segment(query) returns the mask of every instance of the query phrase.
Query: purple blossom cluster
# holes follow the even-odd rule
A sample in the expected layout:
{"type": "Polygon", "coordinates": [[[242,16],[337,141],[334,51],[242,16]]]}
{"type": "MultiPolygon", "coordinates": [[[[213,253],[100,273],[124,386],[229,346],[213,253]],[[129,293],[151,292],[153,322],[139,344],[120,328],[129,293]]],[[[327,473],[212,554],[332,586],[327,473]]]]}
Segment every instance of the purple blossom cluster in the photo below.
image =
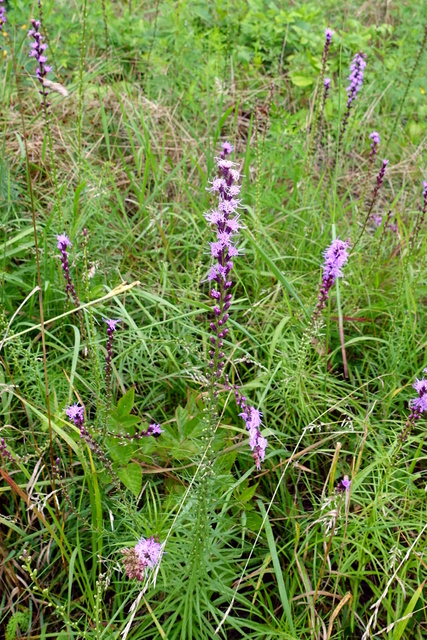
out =
{"type": "MultiPolygon", "coordinates": [[[[221,156],[216,158],[219,175],[211,183],[210,191],[218,194],[219,201],[216,209],[211,211],[205,215],[208,222],[216,228],[216,240],[210,243],[211,253],[214,263],[209,272],[208,279],[212,286],[210,293],[215,302],[213,310],[214,317],[210,325],[211,332],[210,339],[211,345],[209,367],[211,371],[209,375],[214,389],[223,374],[224,362],[223,341],[229,330],[225,325],[229,317],[228,311],[231,304],[232,295],[230,291],[232,284],[230,273],[233,267],[233,258],[237,256],[239,252],[235,245],[235,238],[242,226],[237,210],[241,201],[237,198],[241,188],[237,182],[240,176],[235,163],[226,158],[234,149],[229,142],[223,142],[221,156]]],[[[257,467],[260,468],[260,463],[264,460],[267,441],[260,433],[261,415],[259,411],[253,407],[246,407],[246,398],[240,396],[236,389],[236,400],[242,411],[240,415],[245,421],[250,439],[250,444],[257,467]]],[[[213,390],[214,396],[217,397],[217,391],[213,390]]]]}
{"type": "Polygon", "coordinates": [[[83,438],[85,434],[84,421],[84,407],[78,403],[74,403],[74,404],[67,407],[66,412],[67,417],[80,429],[80,434],[83,438]]]}
{"type": "Polygon", "coordinates": [[[146,539],[142,538],[133,548],[125,548],[121,550],[123,557],[123,564],[126,575],[129,579],[135,579],[139,581],[143,581],[149,569],[153,569],[160,561],[162,553],[162,547],[157,538],[153,536],[146,539]]]}
{"type": "Polygon", "coordinates": [[[340,493],[345,492],[349,492],[351,485],[351,479],[350,481],[348,475],[345,475],[343,479],[339,481],[339,482],[336,488],[336,491],[340,493]]]}
{"type": "Polygon", "coordinates": [[[315,316],[319,316],[325,305],[329,296],[329,292],[338,277],[343,277],[342,268],[348,260],[348,249],[350,245],[350,241],[343,241],[339,239],[335,239],[331,244],[324,252],[324,265],[323,270],[322,283],[318,297],[318,301],[315,312],[315,316]]]}
{"type": "Polygon", "coordinates": [[[357,97],[357,95],[361,88],[363,83],[364,74],[364,70],[366,66],[366,54],[359,52],[354,57],[350,69],[350,75],[348,76],[349,84],[346,89],[347,95],[347,100],[346,111],[345,111],[341,128],[339,140],[339,146],[341,146],[343,137],[347,126],[351,111],[352,106],[357,97]]]}
{"type": "Polygon", "coordinates": [[[326,28],[324,32],[325,34],[325,40],[323,53],[322,60],[322,70],[324,74],[326,63],[329,54],[329,50],[333,34],[332,30],[328,28],[326,28]]]}
{"type": "Polygon", "coordinates": [[[214,299],[215,303],[213,310],[214,317],[210,325],[211,332],[210,339],[211,345],[209,367],[211,371],[210,375],[217,381],[221,378],[224,365],[223,341],[230,330],[225,326],[229,318],[228,311],[231,305],[232,295],[230,291],[232,284],[230,273],[233,267],[233,259],[240,253],[235,245],[235,237],[241,227],[240,217],[237,211],[241,201],[237,197],[241,188],[238,182],[240,175],[235,163],[226,158],[234,148],[226,141],[222,146],[222,151],[220,157],[216,158],[219,176],[212,181],[210,190],[218,195],[219,201],[216,209],[205,214],[205,219],[216,229],[216,240],[210,243],[211,256],[214,262],[208,274],[208,280],[211,284],[210,296],[214,299]]]}
{"type": "Polygon", "coordinates": [[[363,83],[364,74],[364,70],[366,66],[366,56],[363,52],[358,52],[354,57],[352,63],[350,67],[350,75],[348,76],[349,84],[346,90],[348,98],[347,107],[348,108],[352,102],[356,99],[357,95],[361,88],[363,83]]]}
{"type": "Polygon", "coordinates": [[[57,247],[61,253],[61,263],[65,278],[66,282],[66,290],[67,296],[71,296],[73,300],[76,307],[80,307],[80,302],[70,275],[68,253],[68,247],[72,246],[71,242],[67,235],[65,233],[57,235],[57,247]]]}
{"type": "Polygon", "coordinates": [[[261,462],[264,462],[266,448],[268,443],[266,438],[261,435],[260,430],[262,414],[259,410],[253,407],[247,407],[244,403],[244,399],[243,397],[240,406],[244,410],[238,415],[244,419],[249,435],[249,445],[253,453],[252,453],[257,469],[261,470],[261,462]]]}
{"type": "Polygon", "coordinates": [[[28,37],[33,38],[34,42],[31,43],[29,57],[34,57],[38,65],[36,69],[36,76],[42,86],[39,92],[42,97],[43,102],[47,110],[50,105],[46,100],[48,92],[45,86],[44,81],[47,75],[52,69],[52,67],[46,64],[47,58],[45,52],[48,47],[43,36],[40,31],[41,27],[41,21],[32,19],[31,22],[33,28],[29,30],[28,37]]]}

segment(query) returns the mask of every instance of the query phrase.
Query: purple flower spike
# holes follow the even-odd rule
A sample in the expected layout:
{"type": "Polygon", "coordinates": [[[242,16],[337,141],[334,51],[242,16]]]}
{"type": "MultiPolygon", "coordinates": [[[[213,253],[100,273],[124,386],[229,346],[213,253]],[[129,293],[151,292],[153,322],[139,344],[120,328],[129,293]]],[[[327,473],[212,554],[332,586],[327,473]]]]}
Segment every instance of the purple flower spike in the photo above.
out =
{"type": "Polygon", "coordinates": [[[80,434],[81,438],[85,438],[86,432],[84,425],[84,407],[77,403],[74,404],[69,406],[66,410],[66,414],[70,421],[72,421],[80,430],[80,434]]]}
{"type": "Polygon", "coordinates": [[[39,92],[42,97],[42,101],[46,110],[48,110],[50,104],[47,100],[48,92],[46,87],[44,81],[48,73],[52,70],[50,66],[46,65],[47,59],[44,53],[48,47],[43,36],[40,31],[41,27],[40,21],[32,19],[31,22],[33,28],[29,30],[28,37],[33,38],[34,42],[31,43],[29,57],[34,57],[39,66],[36,69],[36,76],[42,87],[39,92]]]}
{"type": "Polygon", "coordinates": [[[240,193],[240,186],[235,181],[241,176],[235,168],[235,163],[226,158],[234,150],[230,142],[223,142],[221,156],[216,158],[219,175],[211,183],[210,191],[218,195],[219,201],[216,209],[204,215],[206,220],[215,227],[216,235],[215,241],[210,243],[210,253],[214,263],[209,271],[207,279],[214,287],[209,293],[216,303],[213,308],[214,319],[210,324],[212,334],[209,339],[213,348],[209,367],[217,382],[222,377],[223,359],[219,354],[222,346],[222,339],[226,334],[225,324],[227,323],[229,316],[227,312],[231,305],[232,294],[226,291],[233,285],[230,279],[230,273],[233,267],[232,259],[240,254],[235,244],[235,237],[241,228],[240,217],[237,211],[241,201],[235,197],[240,193]]]}
{"type": "Polygon", "coordinates": [[[116,330],[116,325],[122,320],[118,319],[111,319],[101,318],[107,325],[107,331],[108,339],[106,347],[106,356],[105,377],[107,396],[108,397],[110,393],[111,387],[112,358],[113,356],[113,337],[116,330]]]}
{"type": "MultiPolygon", "coordinates": [[[[404,429],[400,437],[403,442],[414,425],[420,418],[423,412],[427,411],[427,379],[423,378],[420,380],[416,378],[413,387],[418,392],[418,397],[411,400],[410,403],[411,411],[404,429]]],[[[423,370],[427,374],[427,368],[423,370]]]]}
{"type": "Polygon", "coordinates": [[[131,549],[126,548],[121,551],[123,558],[123,564],[126,575],[129,579],[135,579],[139,581],[143,581],[149,569],[154,569],[156,565],[160,562],[162,553],[162,547],[157,538],[151,537],[147,539],[141,538],[139,542],[131,549]]]}
{"type": "Polygon", "coordinates": [[[326,37],[326,41],[330,43],[334,32],[331,29],[327,28],[326,28],[324,32],[326,37]]]}
{"type": "Polygon", "coordinates": [[[356,54],[350,67],[350,75],[348,76],[349,84],[346,89],[347,95],[347,104],[342,123],[339,139],[339,147],[341,147],[344,134],[347,127],[348,121],[353,103],[356,99],[358,93],[362,87],[364,75],[364,70],[366,66],[366,55],[361,52],[356,54]]]}
{"type": "Polygon", "coordinates": [[[369,136],[370,139],[372,139],[374,145],[376,145],[380,144],[380,137],[379,133],[374,131],[369,136]]]}
{"type": "Polygon", "coordinates": [[[324,259],[325,257],[323,272],[322,283],[318,298],[318,302],[314,314],[316,320],[325,306],[329,296],[329,292],[337,277],[342,277],[342,268],[348,260],[348,249],[350,245],[349,241],[343,241],[339,239],[335,239],[331,244],[324,252],[324,259]]]}
{"type": "Polygon", "coordinates": [[[80,307],[80,302],[70,275],[69,264],[67,249],[73,245],[67,235],[65,233],[57,235],[57,247],[61,253],[61,263],[65,278],[66,282],[66,289],[67,297],[70,296],[73,300],[76,307],[80,307]]]}

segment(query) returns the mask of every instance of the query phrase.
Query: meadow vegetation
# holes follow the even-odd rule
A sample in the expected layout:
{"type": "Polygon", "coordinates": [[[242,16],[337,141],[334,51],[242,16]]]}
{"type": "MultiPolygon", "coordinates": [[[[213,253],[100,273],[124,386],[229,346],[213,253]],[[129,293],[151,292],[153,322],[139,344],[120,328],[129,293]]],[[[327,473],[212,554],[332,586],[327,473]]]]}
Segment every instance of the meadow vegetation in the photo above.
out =
{"type": "Polygon", "coordinates": [[[0,371],[0,637],[63,640],[226,639],[422,639],[427,637],[426,570],[427,511],[426,442],[427,381],[426,236],[427,191],[426,122],[427,6],[414,2],[380,3],[243,0],[55,0],[0,0],[0,238],[1,242],[0,371]]]}

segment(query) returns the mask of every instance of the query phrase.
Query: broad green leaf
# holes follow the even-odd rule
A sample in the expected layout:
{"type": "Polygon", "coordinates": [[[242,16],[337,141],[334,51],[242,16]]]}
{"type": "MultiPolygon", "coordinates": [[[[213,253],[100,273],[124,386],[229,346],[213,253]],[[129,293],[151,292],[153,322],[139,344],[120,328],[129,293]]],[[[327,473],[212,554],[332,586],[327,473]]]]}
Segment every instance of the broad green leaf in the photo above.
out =
{"type": "Polygon", "coordinates": [[[119,418],[129,415],[134,403],[134,396],[135,390],[132,386],[126,393],[119,401],[117,405],[117,411],[119,418]]]}
{"type": "Polygon", "coordinates": [[[136,463],[131,463],[125,467],[119,469],[117,473],[120,479],[126,487],[133,493],[135,497],[138,497],[141,489],[142,483],[142,468],[136,463]]]}

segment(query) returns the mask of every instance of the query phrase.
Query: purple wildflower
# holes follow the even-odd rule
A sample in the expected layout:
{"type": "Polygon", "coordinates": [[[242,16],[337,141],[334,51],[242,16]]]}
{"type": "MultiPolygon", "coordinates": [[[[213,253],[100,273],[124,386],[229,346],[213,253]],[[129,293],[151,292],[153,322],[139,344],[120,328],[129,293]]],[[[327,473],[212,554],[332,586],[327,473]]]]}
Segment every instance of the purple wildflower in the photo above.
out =
{"type": "Polygon", "coordinates": [[[116,325],[122,320],[118,319],[111,319],[101,318],[107,325],[107,332],[108,338],[107,342],[106,351],[105,379],[107,394],[109,397],[111,382],[112,361],[113,353],[113,337],[116,330],[116,325]]]}
{"type": "MultiPolygon", "coordinates": [[[[240,173],[236,168],[235,163],[226,158],[234,150],[230,143],[226,142],[222,144],[222,151],[220,157],[216,158],[219,176],[212,181],[210,191],[218,194],[219,202],[216,209],[205,215],[208,222],[216,228],[216,240],[210,243],[211,258],[215,261],[208,273],[208,280],[211,284],[210,295],[215,302],[213,309],[213,316],[210,326],[211,334],[209,338],[211,347],[209,351],[210,359],[208,365],[211,371],[208,375],[211,381],[211,388],[213,397],[217,397],[218,393],[216,387],[223,374],[225,354],[223,350],[223,342],[229,331],[226,325],[230,315],[228,311],[232,301],[230,273],[234,265],[232,259],[240,254],[235,244],[235,239],[242,225],[237,211],[241,201],[235,197],[240,193],[240,185],[236,184],[240,177],[240,173]]],[[[265,456],[267,441],[260,433],[261,415],[254,407],[246,408],[246,399],[240,396],[236,390],[236,398],[238,406],[242,409],[250,439],[250,445],[258,469],[265,456]]]]}
{"type": "Polygon", "coordinates": [[[365,62],[366,55],[361,52],[354,56],[350,69],[350,75],[348,76],[349,84],[346,89],[347,95],[347,103],[341,127],[339,139],[339,147],[341,146],[344,134],[347,127],[348,121],[353,103],[356,99],[358,93],[362,87],[364,75],[364,70],[366,66],[366,60],[365,62]]]}
{"type": "Polygon", "coordinates": [[[324,263],[322,283],[315,312],[315,317],[319,316],[324,307],[329,296],[329,292],[337,277],[342,277],[342,268],[348,260],[348,249],[350,245],[349,241],[343,241],[339,239],[335,239],[331,244],[324,252],[324,263]]]}
{"type": "Polygon", "coordinates": [[[61,253],[61,263],[65,278],[66,282],[66,289],[67,297],[71,296],[73,300],[76,307],[80,307],[80,302],[70,275],[68,255],[67,248],[72,246],[71,242],[67,235],[65,233],[57,235],[57,247],[61,253]]]}
{"type": "Polygon", "coordinates": [[[371,217],[376,227],[377,225],[377,227],[381,226],[383,218],[382,215],[375,215],[371,217]]]}
{"type": "MultiPolygon", "coordinates": [[[[427,379],[423,378],[420,380],[416,378],[413,387],[418,392],[418,397],[411,400],[410,402],[411,412],[406,423],[405,428],[400,437],[403,442],[412,428],[420,418],[423,412],[427,411],[427,379]]],[[[427,374],[427,368],[423,370],[427,374]]]]}
{"type": "Polygon", "coordinates": [[[370,167],[370,169],[372,165],[377,151],[377,147],[380,143],[380,136],[378,132],[374,131],[369,136],[369,137],[372,141],[371,145],[371,149],[369,157],[369,161],[370,167]]]}
{"type": "Polygon", "coordinates": [[[77,403],[73,403],[75,404],[69,406],[66,410],[66,414],[69,419],[80,429],[80,435],[83,439],[86,433],[84,425],[84,407],[77,403]]]}
{"type": "Polygon", "coordinates": [[[227,155],[231,153],[233,148],[229,142],[223,142],[221,155],[216,159],[220,175],[212,181],[210,190],[218,194],[219,199],[218,208],[205,215],[208,222],[216,228],[216,240],[210,243],[210,250],[214,263],[208,274],[208,280],[213,286],[209,295],[217,302],[213,308],[214,318],[210,325],[212,332],[210,339],[211,345],[209,366],[214,380],[218,380],[222,377],[223,361],[224,355],[221,350],[223,345],[223,339],[229,331],[225,326],[230,316],[227,312],[231,305],[232,294],[228,291],[232,285],[230,278],[230,273],[233,267],[232,258],[236,257],[239,253],[234,243],[234,237],[241,227],[237,210],[241,202],[234,197],[239,194],[240,186],[235,184],[235,176],[239,177],[239,173],[235,171],[235,163],[227,159],[227,155]]]}
{"type": "Polygon", "coordinates": [[[162,548],[157,538],[153,537],[147,539],[141,538],[139,542],[131,549],[126,548],[121,551],[123,555],[123,563],[126,575],[130,579],[136,579],[139,581],[143,581],[149,569],[153,569],[160,561],[162,553],[162,548]]]}
{"type": "Polygon", "coordinates": [[[150,424],[147,430],[147,435],[149,435],[157,438],[158,437],[165,431],[161,429],[161,428],[159,424],[158,424],[152,423],[154,424],[150,424]]]}
{"type": "Polygon", "coordinates": [[[337,489],[339,491],[344,491],[348,492],[350,490],[351,484],[351,479],[350,481],[348,475],[345,475],[343,479],[339,482],[337,489]]]}
{"type": "Polygon", "coordinates": [[[324,32],[325,36],[325,40],[322,58],[321,78],[323,78],[325,73],[326,68],[326,64],[329,53],[329,50],[332,38],[333,32],[331,29],[327,28],[324,32]]]}
{"type": "Polygon", "coordinates": [[[44,53],[48,47],[43,36],[40,31],[41,27],[41,21],[32,19],[31,22],[33,28],[29,30],[28,37],[35,39],[30,45],[31,49],[28,57],[34,57],[39,66],[36,69],[36,76],[43,88],[39,90],[43,103],[47,111],[50,104],[46,99],[48,95],[48,92],[46,87],[44,81],[48,73],[52,70],[51,66],[46,64],[47,58],[44,53]]]}

